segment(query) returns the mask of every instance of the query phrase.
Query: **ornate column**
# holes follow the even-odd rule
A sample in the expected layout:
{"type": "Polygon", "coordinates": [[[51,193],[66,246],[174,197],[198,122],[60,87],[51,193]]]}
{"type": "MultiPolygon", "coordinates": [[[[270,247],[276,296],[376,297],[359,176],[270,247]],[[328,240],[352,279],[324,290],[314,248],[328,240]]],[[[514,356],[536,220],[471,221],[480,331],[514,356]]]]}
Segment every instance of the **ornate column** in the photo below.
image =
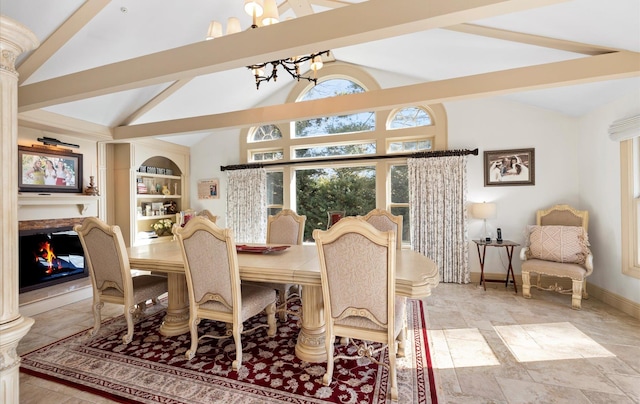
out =
{"type": "Polygon", "coordinates": [[[34,321],[30,318],[22,317],[19,312],[18,303],[18,207],[17,195],[18,191],[17,172],[18,165],[17,148],[17,92],[18,74],[15,68],[16,58],[22,53],[37,47],[39,43],[35,35],[28,29],[16,21],[0,15],[0,180],[2,185],[0,191],[0,403],[19,403],[19,367],[20,359],[15,351],[18,343],[31,327],[34,321]]]}

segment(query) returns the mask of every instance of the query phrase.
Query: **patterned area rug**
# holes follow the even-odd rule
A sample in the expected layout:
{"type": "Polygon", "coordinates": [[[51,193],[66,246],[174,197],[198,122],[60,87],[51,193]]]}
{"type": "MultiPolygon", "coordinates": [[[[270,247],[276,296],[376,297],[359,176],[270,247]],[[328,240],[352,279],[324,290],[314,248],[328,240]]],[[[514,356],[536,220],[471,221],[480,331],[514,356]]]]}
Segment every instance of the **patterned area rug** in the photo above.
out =
{"type": "MultiPolygon", "coordinates": [[[[122,402],[157,403],[318,403],[388,403],[387,395],[389,387],[388,369],[366,359],[336,361],[333,380],[330,386],[322,386],[325,363],[309,363],[299,360],[295,355],[295,343],[298,332],[298,318],[289,315],[287,324],[278,323],[277,335],[269,339],[264,328],[243,336],[243,362],[239,371],[231,371],[231,363],[235,356],[233,339],[202,339],[194,359],[186,361],[184,354],[190,343],[189,333],[173,337],[162,337],[157,331],[165,314],[164,310],[138,321],[136,325],[133,340],[129,345],[121,345],[121,336],[127,331],[124,318],[120,317],[104,322],[98,335],[91,339],[86,332],[78,333],[22,356],[21,371],[26,373],[65,384],[122,402]]],[[[405,358],[397,359],[399,391],[399,403],[437,403],[422,302],[408,300],[408,331],[405,358]]],[[[200,324],[199,334],[224,332],[224,325],[204,320],[200,324]]],[[[353,350],[337,344],[336,351],[353,350]]],[[[387,350],[380,353],[385,361],[387,350]]],[[[266,322],[266,317],[255,321],[266,322]]]]}

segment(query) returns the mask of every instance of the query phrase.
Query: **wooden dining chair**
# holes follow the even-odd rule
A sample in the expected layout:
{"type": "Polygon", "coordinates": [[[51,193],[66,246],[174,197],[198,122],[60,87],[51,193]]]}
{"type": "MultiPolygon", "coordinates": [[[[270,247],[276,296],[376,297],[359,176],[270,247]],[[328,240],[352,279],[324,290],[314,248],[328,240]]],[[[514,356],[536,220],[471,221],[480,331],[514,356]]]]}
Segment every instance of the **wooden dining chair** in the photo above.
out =
{"type": "Polygon", "coordinates": [[[195,356],[200,338],[226,338],[231,335],[204,335],[198,338],[198,325],[202,319],[221,321],[231,325],[231,333],[235,343],[236,357],[232,364],[232,369],[236,370],[240,368],[242,361],[242,350],[241,333],[250,332],[262,327],[268,327],[267,336],[275,336],[276,328],[275,310],[276,294],[273,289],[252,285],[241,284],[240,279],[236,247],[231,229],[223,229],[204,217],[194,217],[184,227],[176,229],[176,236],[182,251],[189,298],[189,325],[191,341],[190,349],[184,354],[189,361],[195,356]],[[244,332],[242,323],[266,310],[267,324],[260,325],[244,332]]]}
{"type": "MultiPolygon", "coordinates": [[[[403,219],[403,215],[392,215],[388,210],[380,209],[373,209],[364,216],[356,216],[370,224],[378,230],[383,231],[393,231],[396,237],[396,246],[398,250],[402,249],[403,219]]],[[[398,356],[403,357],[405,353],[404,350],[405,346],[404,342],[405,340],[404,335],[399,339],[398,356]]],[[[401,311],[405,313],[407,300],[404,296],[403,298],[397,300],[397,304],[401,304],[403,306],[401,311]]],[[[404,324],[402,328],[403,332],[406,328],[406,319],[403,317],[404,324]]],[[[343,344],[349,342],[345,339],[343,339],[343,344]]]]}
{"type": "Polygon", "coordinates": [[[404,337],[403,329],[404,305],[398,303],[395,291],[396,240],[393,231],[381,232],[368,223],[358,218],[348,217],[342,219],[327,231],[315,230],[313,234],[319,252],[324,315],[326,330],[325,345],[327,353],[326,373],[323,377],[323,385],[330,385],[333,376],[334,360],[339,359],[355,359],[367,357],[374,362],[389,367],[390,390],[391,400],[397,400],[398,394],[396,371],[396,340],[404,337]],[[356,347],[357,356],[339,355],[334,358],[334,343],[337,335],[349,338],[356,347]],[[372,356],[388,347],[389,364],[380,363],[372,356]],[[383,343],[381,348],[374,350],[368,341],[383,343]]]}
{"type": "Polygon", "coordinates": [[[397,249],[402,249],[403,221],[403,215],[392,215],[388,210],[380,209],[373,209],[361,218],[365,221],[373,225],[377,229],[381,231],[393,231],[396,236],[397,249]]]}
{"type": "Polygon", "coordinates": [[[199,211],[198,210],[197,216],[200,216],[208,218],[210,220],[214,223],[216,223],[218,218],[219,217],[215,215],[210,211],[206,209],[204,209],[199,211]]]}
{"type": "MultiPolygon", "coordinates": [[[[303,242],[303,238],[306,219],[306,215],[299,215],[291,209],[283,209],[275,215],[269,215],[267,222],[267,230],[266,239],[267,244],[301,245],[303,242]]],[[[289,301],[295,294],[291,293],[292,288],[299,290],[299,285],[290,284],[270,283],[243,282],[247,284],[257,284],[274,289],[278,292],[278,306],[277,310],[281,322],[286,322],[287,316],[287,305],[289,301]]]]}
{"type": "Polygon", "coordinates": [[[111,226],[96,217],[88,217],[79,225],[74,226],[83,247],[86,263],[90,274],[93,291],[93,304],[94,326],[90,335],[94,335],[99,331],[101,323],[101,309],[105,302],[124,305],[124,318],[127,323],[127,333],[122,339],[124,344],[130,343],[133,335],[133,316],[143,311],[146,307],[146,301],[151,300],[157,304],[157,298],[168,291],[167,277],[159,275],[141,275],[132,277],[131,270],[127,253],[120,227],[116,225],[111,226]]]}

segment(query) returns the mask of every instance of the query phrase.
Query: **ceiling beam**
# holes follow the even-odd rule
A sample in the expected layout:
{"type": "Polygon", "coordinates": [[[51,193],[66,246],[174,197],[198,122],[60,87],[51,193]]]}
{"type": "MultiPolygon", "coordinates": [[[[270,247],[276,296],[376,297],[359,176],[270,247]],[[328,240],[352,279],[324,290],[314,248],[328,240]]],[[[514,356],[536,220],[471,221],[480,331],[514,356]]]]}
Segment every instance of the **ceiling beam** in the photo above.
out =
{"type": "Polygon", "coordinates": [[[23,83],[49,59],[54,54],[101,11],[112,0],[87,0],[59,27],[33,52],[24,60],[18,68],[19,78],[19,84],[23,83]]]}
{"type": "Polygon", "coordinates": [[[467,23],[446,27],[443,29],[469,34],[483,36],[487,37],[549,48],[588,55],[596,55],[608,53],[621,50],[617,49],[559,39],[517,32],[467,23]]]}
{"type": "Polygon", "coordinates": [[[345,114],[415,105],[440,103],[474,98],[495,96],[510,93],[600,81],[640,76],[640,53],[623,51],[613,53],[539,65],[506,70],[413,85],[378,90],[324,99],[261,107],[240,111],[114,128],[114,140],[122,140],[134,138],[255,126],[270,123],[288,122],[330,115],[345,114]]]}
{"type": "Polygon", "coordinates": [[[292,10],[297,17],[300,17],[313,14],[314,12],[312,8],[309,0],[287,0],[292,10]]]}
{"type": "Polygon", "coordinates": [[[562,0],[469,0],[463,1],[435,0],[431,1],[419,0],[370,0],[365,2],[299,18],[273,25],[222,37],[212,41],[201,41],[193,44],[111,64],[20,87],[18,91],[18,111],[21,112],[79,100],[246,66],[258,62],[281,59],[297,54],[303,54],[326,49],[333,49],[431,29],[438,28],[566,1],[562,0]]]}
{"type": "Polygon", "coordinates": [[[168,87],[160,93],[121,122],[120,126],[124,126],[130,124],[145,114],[165,100],[176,92],[181,88],[193,79],[183,79],[177,81],[173,83],[168,87]]]}

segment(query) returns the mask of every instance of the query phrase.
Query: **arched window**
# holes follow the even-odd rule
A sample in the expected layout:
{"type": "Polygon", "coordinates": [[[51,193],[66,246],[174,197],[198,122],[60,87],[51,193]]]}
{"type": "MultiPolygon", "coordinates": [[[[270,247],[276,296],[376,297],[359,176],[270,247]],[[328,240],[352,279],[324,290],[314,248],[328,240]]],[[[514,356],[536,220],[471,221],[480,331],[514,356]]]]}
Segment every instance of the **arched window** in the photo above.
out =
{"type": "Polygon", "coordinates": [[[396,112],[389,121],[388,129],[399,129],[423,126],[428,126],[432,125],[432,120],[430,114],[425,109],[418,107],[406,107],[396,112]]]}
{"type": "Polygon", "coordinates": [[[282,138],[282,133],[276,125],[268,124],[257,128],[251,133],[249,141],[252,142],[259,142],[273,140],[282,138]]]}
{"type": "MultiPolygon", "coordinates": [[[[299,161],[293,165],[273,165],[268,168],[267,178],[269,214],[273,214],[284,208],[290,208],[307,216],[305,228],[305,240],[310,242],[312,229],[326,228],[327,212],[331,210],[345,211],[346,215],[363,215],[374,208],[383,208],[403,216],[403,240],[409,243],[410,227],[408,188],[408,174],[405,157],[378,160],[375,156],[387,156],[422,150],[441,150],[447,148],[446,112],[441,104],[412,106],[399,109],[384,108],[352,114],[334,114],[291,122],[289,126],[280,124],[280,137],[271,139],[263,135],[273,125],[264,125],[255,132],[245,128],[247,136],[241,136],[241,152],[247,162],[270,161],[288,162],[299,161]],[[367,157],[360,160],[348,161],[345,157],[367,157]],[[254,138],[256,132],[260,132],[259,139],[254,138]]],[[[363,70],[356,66],[336,62],[325,66],[317,84],[301,82],[295,84],[285,103],[319,100],[351,94],[364,94],[381,89],[379,84],[363,70]]],[[[332,105],[330,99],[322,105],[332,105]]]]}
{"type": "MultiPolygon", "coordinates": [[[[322,117],[308,120],[298,121],[295,124],[295,137],[310,137],[337,134],[370,131],[375,129],[375,112],[362,112],[354,114],[322,117]]],[[[366,91],[363,87],[351,80],[340,78],[336,78],[323,81],[312,87],[297,100],[300,101],[306,101],[333,97],[343,95],[361,93],[366,91]]]]}

